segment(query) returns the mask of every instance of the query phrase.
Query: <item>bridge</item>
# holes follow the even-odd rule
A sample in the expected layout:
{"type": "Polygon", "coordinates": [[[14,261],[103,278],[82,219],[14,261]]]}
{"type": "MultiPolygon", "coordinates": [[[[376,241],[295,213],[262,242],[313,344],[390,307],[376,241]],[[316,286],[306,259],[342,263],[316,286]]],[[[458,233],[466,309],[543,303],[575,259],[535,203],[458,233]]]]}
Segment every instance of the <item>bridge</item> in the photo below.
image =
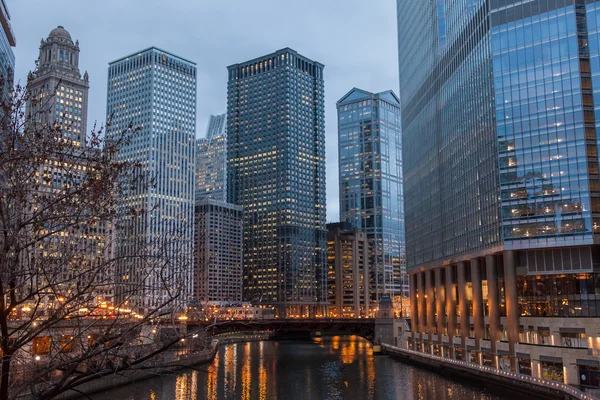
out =
{"type": "Polygon", "coordinates": [[[376,320],[371,318],[357,319],[339,319],[325,318],[303,319],[296,318],[292,319],[281,319],[280,318],[267,320],[231,320],[217,321],[216,323],[201,321],[188,321],[188,328],[196,327],[202,327],[210,333],[215,334],[232,332],[251,331],[269,331],[273,332],[275,338],[292,338],[309,337],[316,334],[327,335],[357,335],[373,342],[375,335],[375,330],[376,320]]]}

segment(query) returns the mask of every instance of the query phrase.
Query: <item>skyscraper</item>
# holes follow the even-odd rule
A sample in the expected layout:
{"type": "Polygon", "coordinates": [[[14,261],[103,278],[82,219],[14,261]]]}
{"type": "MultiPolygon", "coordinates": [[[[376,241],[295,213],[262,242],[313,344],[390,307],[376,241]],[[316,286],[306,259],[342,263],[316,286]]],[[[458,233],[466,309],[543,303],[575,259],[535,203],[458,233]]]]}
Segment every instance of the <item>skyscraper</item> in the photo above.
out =
{"type": "Polygon", "coordinates": [[[243,235],[242,222],[242,207],[211,198],[203,198],[196,204],[195,221],[195,264],[194,283],[195,298],[203,302],[211,301],[242,302],[242,263],[243,259],[242,240],[243,235]]]}
{"type": "Polygon", "coordinates": [[[365,232],[353,227],[348,221],[339,223],[327,224],[328,234],[328,297],[330,308],[330,316],[336,318],[355,318],[371,316],[369,289],[369,242],[365,232]]]}
{"type": "Polygon", "coordinates": [[[597,272],[600,226],[600,181],[598,175],[598,95],[600,91],[600,2],[571,0],[486,1],[398,0],[399,57],[402,110],[407,256],[412,302],[413,334],[406,344],[416,349],[482,363],[573,384],[584,384],[588,364],[597,350],[595,323],[600,315],[600,276],[597,272]],[[552,345],[580,348],[576,351],[553,350],[552,345]]]}
{"type": "MultiPolygon", "coordinates": [[[[58,152],[57,147],[48,149],[47,160],[40,166],[39,175],[43,178],[33,184],[37,191],[59,197],[66,188],[71,188],[86,179],[86,171],[91,167],[89,153],[97,150],[86,144],[89,79],[87,72],[82,75],[79,68],[79,57],[80,49],[78,41],[73,42],[70,33],[61,25],[50,32],[47,38],[41,40],[37,67],[31,74],[33,79],[29,84],[30,96],[27,100],[26,111],[26,123],[31,125],[31,133],[41,134],[47,132],[47,126],[60,126],[60,131],[63,137],[69,140],[67,145],[58,152]],[[59,160],[65,160],[65,155],[72,156],[70,165],[65,168],[59,160]]],[[[60,267],[52,275],[59,276],[60,285],[65,291],[76,292],[75,286],[84,284],[83,277],[73,278],[79,274],[92,279],[93,299],[112,300],[114,293],[112,274],[109,266],[100,277],[90,273],[90,265],[100,265],[109,255],[109,246],[111,235],[111,225],[104,219],[87,218],[81,218],[81,222],[63,229],[57,229],[49,241],[41,241],[38,250],[43,254],[54,254],[60,267]],[[69,259],[63,262],[60,257],[69,259]]],[[[46,306],[51,308],[54,296],[50,295],[42,299],[46,306]]],[[[44,273],[39,273],[40,283],[49,284],[44,273]]],[[[92,206],[86,211],[91,213],[92,206]]]]}
{"type": "Polygon", "coordinates": [[[86,140],[89,79],[87,71],[82,76],[79,69],[79,41],[74,43],[68,31],[61,25],[51,31],[47,39],[41,41],[37,68],[33,73],[34,79],[29,86],[32,95],[41,99],[37,106],[38,110],[29,109],[36,121],[42,124],[60,122],[66,128],[63,134],[78,145],[84,145],[86,140]]]}
{"type": "Polygon", "coordinates": [[[326,283],[326,226],[323,65],[308,59],[288,47],[274,53],[228,67],[228,129],[228,201],[243,206],[244,228],[244,300],[274,306],[279,315],[322,315],[327,310],[326,283]]]}
{"type": "Polygon", "coordinates": [[[370,299],[373,304],[377,303],[381,295],[387,294],[391,296],[408,295],[408,286],[403,284],[405,269],[405,251],[402,176],[402,156],[400,106],[399,98],[391,91],[376,94],[354,88],[337,102],[338,116],[340,219],[349,222],[353,227],[366,232],[369,242],[370,252],[370,299]]]}
{"type": "Polygon", "coordinates": [[[218,136],[227,137],[227,122],[226,118],[227,118],[226,114],[221,114],[219,115],[210,115],[206,133],[205,137],[210,140],[211,139],[218,136]]]}
{"type": "Polygon", "coordinates": [[[0,0],[0,23],[2,27],[0,31],[0,74],[5,80],[6,84],[4,90],[3,96],[7,96],[10,88],[12,88],[14,78],[15,58],[12,48],[16,45],[16,39],[10,23],[10,16],[4,0],[0,0]]]}
{"type": "Polygon", "coordinates": [[[206,138],[197,139],[196,166],[196,201],[198,201],[203,197],[210,197],[222,201],[226,201],[227,142],[226,131],[224,123],[225,119],[224,115],[218,116],[211,116],[209,124],[207,129],[206,138]]]}
{"type": "Polygon", "coordinates": [[[117,272],[117,297],[131,285],[144,285],[144,291],[137,295],[134,306],[140,309],[155,307],[168,300],[170,290],[179,289],[181,293],[176,302],[177,307],[184,306],[192,294],[193,284],[194,192],[196,97],[196,67],[194,63],[155,47],[151,47],[110,63],[108,74],[107,117],[112,121],[108,136],[119,133],[131,123],[141,130],[125,145],[119,151],[117,158],[140,163],[140,169],[148,178],[118,199],[118,206],[122,211],[137,210],[135,216],[117,221],[116,234],[117,238],[116,257],[131,256],[140,249],[147,251],[155,265],[141,264],[134,258],[127,258],[117,272]]]}

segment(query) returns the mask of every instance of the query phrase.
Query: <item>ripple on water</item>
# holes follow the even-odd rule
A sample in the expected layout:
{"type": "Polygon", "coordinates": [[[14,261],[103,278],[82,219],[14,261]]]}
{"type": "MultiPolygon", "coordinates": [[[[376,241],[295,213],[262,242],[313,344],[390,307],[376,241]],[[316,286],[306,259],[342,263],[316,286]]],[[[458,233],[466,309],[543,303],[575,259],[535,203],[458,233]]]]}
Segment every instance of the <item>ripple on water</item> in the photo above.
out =
{"type": "Polygon", "coordinates": [[[221,347],[212,365],[199,367],[203,371],[184,372],[159,377],[90,396],[94,400],[328,400],[520,400],[509,392],[492,394],[469,383],[455,381],[429,371],[404,364],[390,358],[372,355],[369,343],[357,337],[321,338],[318,342],[295,342],[291,341],[243,343],[221,347]]]}

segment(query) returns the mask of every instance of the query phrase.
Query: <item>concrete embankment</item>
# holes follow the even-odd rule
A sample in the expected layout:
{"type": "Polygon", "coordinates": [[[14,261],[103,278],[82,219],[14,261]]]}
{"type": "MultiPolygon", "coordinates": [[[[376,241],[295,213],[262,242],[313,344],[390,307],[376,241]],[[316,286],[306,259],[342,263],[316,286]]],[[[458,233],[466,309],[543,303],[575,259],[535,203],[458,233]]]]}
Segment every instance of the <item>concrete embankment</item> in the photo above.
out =
{"type": "MultiPolygon", "coordinates": [[[[112,375],[92,381],[77,387],[77,390],[83,393],[90,394],[108,390],[119,387],[128,385],[132,383],[154,378],[161,375],[183,371],[212,362],[220,345],[226,345],[235,343],[268,340],[271,336],[268,334],[252,334],[248,335],[238,335],[234,337],[225,335],[215,337],[212,342],[210,348],[203,352],[183,354],[175,354],[175,357],[167,357],[171,360],[167,362],[156,363],[148,369],[126,371],[122,374],[112,375]]],[[[72,392],[68,392],[56,398],[65,400],[82,398],[80,394],[72,392]]],[[[29,400],[32,396],[23,396],[18,400],[29,400]]]]}
{"type": "Polygon", "coordinates": [[[473,382],[474,381],[482,385],[496,390],[500,388],[511,393],[519,394],[528,399],[553,400],[593,400],[597,398],[560,382],[550,381],[508,371],[504,371],[489,367],[441,357],[383,344],[384,353],[401,361],[423,367],[445,375],[453,375],[458,378],[473,382]]]}

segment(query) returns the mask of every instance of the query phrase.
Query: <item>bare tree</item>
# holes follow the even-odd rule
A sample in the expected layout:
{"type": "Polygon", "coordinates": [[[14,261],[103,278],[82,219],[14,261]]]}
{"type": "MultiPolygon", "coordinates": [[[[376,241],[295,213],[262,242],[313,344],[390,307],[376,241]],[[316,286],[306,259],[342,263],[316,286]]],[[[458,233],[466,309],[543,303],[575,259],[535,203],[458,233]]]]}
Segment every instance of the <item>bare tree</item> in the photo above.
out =
{"type": "Polygon", "coordinates": [[[127,146],[139,130],[132,125],[121,132],[112,132],[107,141],[104,129],[94,129],[83,142],[73,141],[67,117],[48,123],[42,118],[53,98],[53,93],[31,93],[26,86],[11,89],[11,95],[3,97],[0,112],[0,399],[4,400],[28,393],[39,399],[49,399],[95,379],[131,370],[148,368],[157,356],[178,345],[185,334],[183,321],[185,310],[179,308],[183,287],[182,275],[191,268],[187,257],[177,250],[184,239],[180,232],[167,226],[164,235],[147,238],[136,230],[136,222],[154,210],[124,208],[117,199],[135,192],[142,185],[152,185],[152,177],[148,177],[140,164],[115,157],[121,147],[127,146]],[[140,300],[158,293],[156,301],[139,308],[140,300]],[[115,240],[127,240],[127,246],[115,246],[115,240]]]}

